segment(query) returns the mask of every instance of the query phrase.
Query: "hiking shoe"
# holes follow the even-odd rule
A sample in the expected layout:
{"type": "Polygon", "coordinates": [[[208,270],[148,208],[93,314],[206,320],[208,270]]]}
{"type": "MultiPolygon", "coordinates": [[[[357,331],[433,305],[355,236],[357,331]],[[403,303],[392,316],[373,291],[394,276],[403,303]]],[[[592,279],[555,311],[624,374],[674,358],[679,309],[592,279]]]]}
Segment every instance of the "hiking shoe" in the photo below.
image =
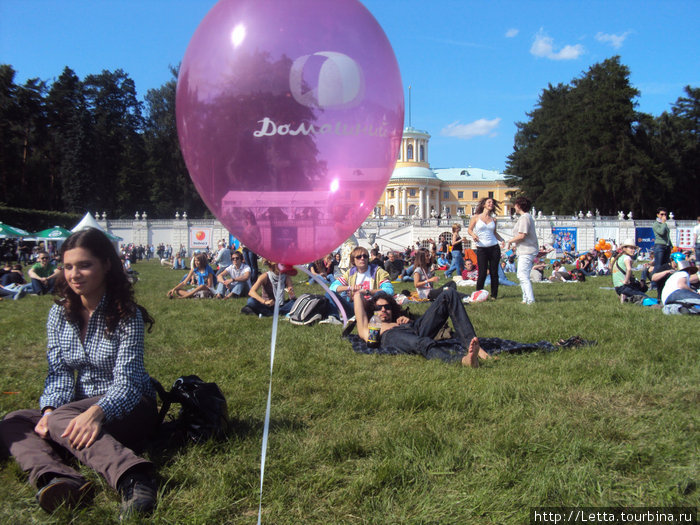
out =
{"type": "Polygon", "coordinates": [[[152,513],[156,504],[157,491],[155,479],[151,476],[144,473],[136,473],[132,474],[126,473],[118,484],[118,491],[122,498],[120,519],[124,519],[131,516],[138,514],[146,515],[152,513]]]}
{"type": "Polygon", "coordinates": [[[53,513],[57,509],[63,505],[69,508],[72,508],[84,503],[91,501],[94,496],[94,486],[92,482],[88,481],[82,483],[76,479],[58,476],[53,478],[37,492],[36,497],[38,503],[42,509],[49,513],[53,513]]]}
{"type": "Polygon", "coordinates": [[[242,313],[248,315],[255,315],[255,313],[252,309],[252,308],[246,305],[247,306],[242,307],[241,312],[242,313]]]}

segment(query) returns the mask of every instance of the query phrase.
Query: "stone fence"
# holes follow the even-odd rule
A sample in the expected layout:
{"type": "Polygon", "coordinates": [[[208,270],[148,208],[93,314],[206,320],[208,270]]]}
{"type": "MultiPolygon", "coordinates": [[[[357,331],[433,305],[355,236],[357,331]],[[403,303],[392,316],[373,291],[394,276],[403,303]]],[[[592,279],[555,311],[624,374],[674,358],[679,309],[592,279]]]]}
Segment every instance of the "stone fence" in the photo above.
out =
{"type": "MultiPolygon", "coordinates": [[[[179,248],[182,244],[191,253],[194,249],[208,246],[214,250],[219,239],[229,239],[229,232],[217,219],[190,219],[185,216],[172,219],[149,219],[145,215],[131,220],[111,220],[104,217],[97,222],[110,232],[123,238],[121,244],[152,245],[164,244],[179,248]]],[[[539,244],[554,244],[567,241],[575,243],[577,251],[591,250],[601,238],[619,244],[627,239],[635,239],[636,243],[644,248],[649,242],[653,243],[653,233],[649,239],[652,220],[636,220],[617,217],[583,217],[560,218],[540,216],[535,219],[539,244]]],[[[355,233],[358,243],[367,247],[377,244],[381,251],[404,249],[422,240],[437,239],[442,234],[450,234],[452,225],[457,221],[466,229],[468,221],[461,219],[371,218],[365,221],[355,233]]],[[[696,221],[668,220],[674,245],[690,247],[690,230],[696,225],[696,221]]],[[[515,219],[507,216],[498,218],[498,231],[506,240],[510,238],[515,219]]]]}

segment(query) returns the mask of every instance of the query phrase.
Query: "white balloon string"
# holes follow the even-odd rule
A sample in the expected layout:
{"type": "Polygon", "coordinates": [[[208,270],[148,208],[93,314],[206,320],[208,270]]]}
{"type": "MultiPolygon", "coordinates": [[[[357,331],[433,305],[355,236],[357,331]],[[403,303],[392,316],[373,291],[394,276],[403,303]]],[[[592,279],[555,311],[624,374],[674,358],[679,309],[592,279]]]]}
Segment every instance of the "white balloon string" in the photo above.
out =
{"type": "Polygon", "coordinates": [[[346,327],[348,323],[348,319],[344,309],[341,303],[336,294],[332,292],[328,286],[327,282],[322,278],[315,274],[311,273],[312,272],[302,265],[296,265],[295,268],[305,273],[320,285],[328,294],[337,306],[343,321],[343,326],[346,327]]]}
{"type": "Polygon", "coordinates": [[[280,301],[277,300],[278,297],[284,298],[284,289],[287,278],[287,274],[280,274],[277,292],[273,291],[275,302],[271,337],[270,356],[270,375],[263,434],[261,457],[260,480],[260,486],[259,507],[257,525],[261,524],[263,485],[266,457],[269,429],[271,406],[271,396],[272,378],[278,326],[280,301]]]}

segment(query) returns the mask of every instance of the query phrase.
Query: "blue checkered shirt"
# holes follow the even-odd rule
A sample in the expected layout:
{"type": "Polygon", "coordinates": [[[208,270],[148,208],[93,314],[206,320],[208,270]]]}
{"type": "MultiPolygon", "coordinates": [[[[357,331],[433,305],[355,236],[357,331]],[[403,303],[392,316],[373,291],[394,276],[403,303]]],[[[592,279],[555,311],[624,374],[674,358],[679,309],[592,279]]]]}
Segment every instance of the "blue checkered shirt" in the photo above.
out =
{"type": "Polygon", "coordinates": [[[96,404],[102,408],[106,422],[120,418],[131,412],[143,395],[155,398],[155,394],[144,366],[144,325],[140,310],[130,318],[121,320],[112,335],[106,335],[105,308],[105,297],[88,321],[84,343],[80,339],[79,325],[66,321],[63,306],[53,305],[50,311],[47,324],[48,344],[48,373],[40,403],[41,407],[58,407],[70,402],[90,397],[103,396],[96,404]]]}

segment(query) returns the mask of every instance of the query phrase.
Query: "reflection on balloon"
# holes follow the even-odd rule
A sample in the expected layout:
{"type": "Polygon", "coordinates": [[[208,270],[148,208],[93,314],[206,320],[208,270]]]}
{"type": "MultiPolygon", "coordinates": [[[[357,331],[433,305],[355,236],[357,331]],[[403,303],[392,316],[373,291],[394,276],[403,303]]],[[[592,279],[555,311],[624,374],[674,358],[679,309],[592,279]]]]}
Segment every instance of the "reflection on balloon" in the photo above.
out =
{"type": "Polygon", "coordinates": [[[182,63],[178,80],[176,108],[178,131],[183,155],[192,179],[203,200],[218,219],[251,250],[270,259],[289,264],[307,263],[334,250],[358,228],[381,196],[395,164],[401,140],[403,123],[403,95],[399,70],[392,48],[378,23],[357,0],[298,0],[291,2],[248,0],[222,0],[212,8],[195,32],[182,63]]]}

